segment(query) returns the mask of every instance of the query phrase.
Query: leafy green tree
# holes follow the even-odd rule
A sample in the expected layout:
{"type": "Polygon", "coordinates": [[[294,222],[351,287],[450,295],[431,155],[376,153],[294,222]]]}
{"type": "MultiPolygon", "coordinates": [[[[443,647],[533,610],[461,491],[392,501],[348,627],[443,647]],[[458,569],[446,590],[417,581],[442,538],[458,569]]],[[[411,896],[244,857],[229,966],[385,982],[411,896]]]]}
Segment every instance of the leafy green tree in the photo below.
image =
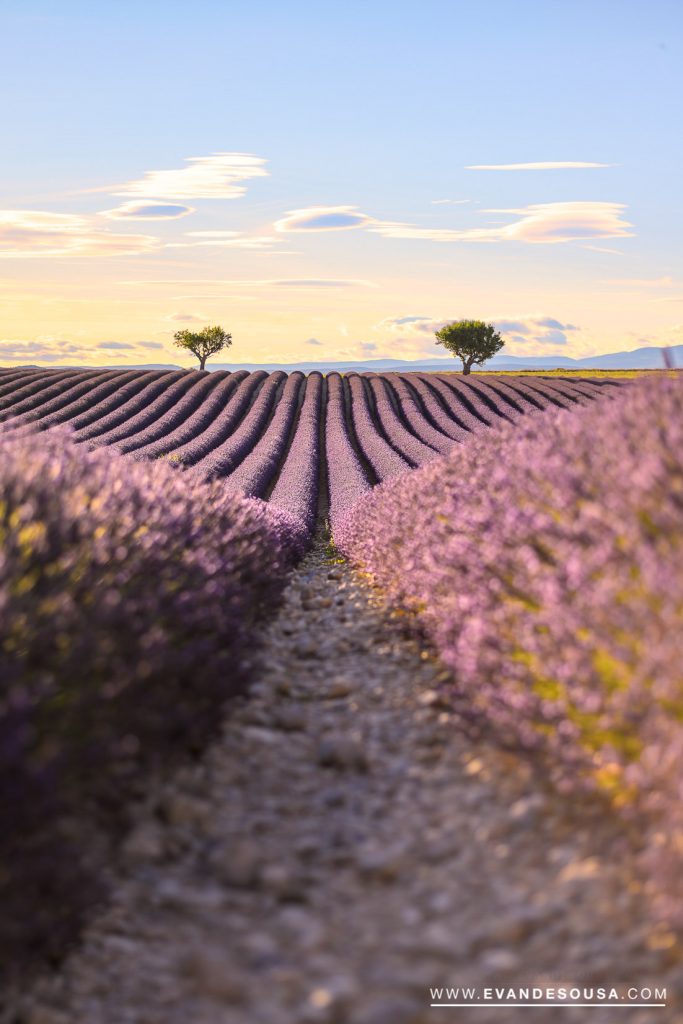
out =
{"type": "Polygon", "coordinates": [[[200,331],[180,330],[174,334],[174,342],[177,347],[188,350],[198,358],[200,364],[199,369],[204,371],[207,358],[230,346],[232,342],[232,335],[219,326],[207,326],[200,331]]]}
{"type": "Polygon", "coordinates": [[[463,374],[469,374],[473,365],[483,363],[497,353],[504,345],[504,341],[493,325],[477,320],[461,320],[449,324],[435,332],[438,344],[442,345],[455,356],[461,359],[463,363],[463,374]]]}

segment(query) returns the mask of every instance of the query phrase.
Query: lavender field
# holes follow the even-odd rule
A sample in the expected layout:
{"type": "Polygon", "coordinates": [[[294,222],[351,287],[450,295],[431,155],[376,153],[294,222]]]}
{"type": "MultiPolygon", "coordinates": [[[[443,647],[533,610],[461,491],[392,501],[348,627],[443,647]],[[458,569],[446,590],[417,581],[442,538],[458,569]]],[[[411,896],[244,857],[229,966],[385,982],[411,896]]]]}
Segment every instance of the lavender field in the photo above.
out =
{"type": "Polygon", "coordinates": [[[454,445],[502,423],[516,422],[522,416],[547,409],[579,407],[618,388],[620,383],[605,379],[512,378],[492,375],[466,382],[457,375],[415,374],[294,374],[254,372],[67,370],[26,370],[0,372],[0,422],[14,431],[20,427],[47,430],[61,425],[70,431],[70,439],[84,451],[105,447],[136,461],[160,460],[192,470],[188,478],[202,482],[220,478],[226,491],[263,500],[292,518],[292,528],[310,536],[320,499],[335,519],[362,491],[447,453],[454,445]]]}
{"type": "MultiPolygon", "coordinates": [[[[260,632],[276,610],[293,569],[310,549],[328,548],[329,580],[302,607],[336,608],[334,564],[344,560],[369,575],[441,672],[434,701],[451,716],[452,731],[479,736],[530,761],[565,800],[591,799],[642,837],[636,858],[653,920],[676,930],[683,921],[680,797],[676,768],[680,754],[683,476],[682,395],[679,381],[419,374],[313,374],[22,369],[0,371],[0,610],[4,624],[0,652],[0,892],[8,912],[0,929],[0,951],[8,969],[38,956],[57,958],[103,890],[102,869],[129,828],[127,809],[152,774],[203,750],[220,725],[221,709],[259,680],[260,632]]],[[[335,661],[321,657],[312,664],[316,687],[337,676],[335,661]]],[[[321,764],[351,756],[342,745],[321,764]]]]}

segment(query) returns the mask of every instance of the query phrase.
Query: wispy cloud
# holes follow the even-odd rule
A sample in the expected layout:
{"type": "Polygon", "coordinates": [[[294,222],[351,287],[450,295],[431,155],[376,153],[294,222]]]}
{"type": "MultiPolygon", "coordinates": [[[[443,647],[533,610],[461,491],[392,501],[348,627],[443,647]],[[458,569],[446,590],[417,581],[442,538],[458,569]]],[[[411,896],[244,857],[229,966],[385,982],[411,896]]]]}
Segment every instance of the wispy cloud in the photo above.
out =
{"type": "Polygon", "coordinates": [[[539,162],[499,164],[468,165],[464,169],[475,170],[491,170],[514,171],[539,170],[584,169],[605,168],[617,166],[613,164],[577,161],[543,161],[539,162]]]}
{"type": "Polygon", "coordinates": [[[34,340],[4,339],[0,341],[0,363],[23,362],[32,363],[38,360],[44,362],[70,361],[85,352],[82,348],[57,337],[46,336],[34,340]]]}
{"type": "Polygon", "coordinates": [[[356,229],[366,229],[387,238],[444,242],[491,242],[514,241],[549,244],[601,238],[630,237],[633,233],[628,230],[632,225],[621,217],[626,206],[620,203],[579,201],[529,205],[520,209],[487,209],[480,213],[514,215],[518,218],[508,224],[483,227],[457,229],[434,227],[421,227],[405,223],[379,220],[350,206],[314,207],[293,211],[275,224],[276,230],[283,232],[332,231],[356,229]]]}
{"type": "Polygon", "coordinates": [[[612,248],[604,246],[600,246],[585,244],[580,246],[583,250],[621,256],[625,255],[622,251],[612,248]]]}
{"type": "Polygon", "coordinates": [[[246,302],[254,302],[259,300],[256,295],[235,294],[234,292],[209,293],[193,292],[192,293],[180,294],[173,296],[173,300],[184,301],[182,300],[197,301],[223,301],[228,300],[246,302]]]}
{"type": "Polygon", "coordinates": [[[632,237],[631,224],[621,218],[626,205],[618,203],[581,201],[538,204],[515,210],[490,210],[481,212],[516,214],[518,219],[507,225],[468,229],[422,228],[404,224],[378,223],[370,229],[385,237],[446,242],[485,242],[518,241],[539,244],[554,244],[596,238],[632,237]]]}
{"type": "Polygon", "coordinates": [[[207,317],[201,314],[185,312],[176,312],[165,317],[166,320],[171,322],[186,323],[203,323],[207,322],[207,317]]]}
{"type": "Polygon", "coordinates": [[[392,344],[392,348],[385,351],[381,350],[375,342],[357,341],[342,348],[336,348],[331,358],[340,359],[350,362],[355,360],[360,361],[367,359],[369,357],[374,359],[395,357],[396,358],[403,358],[403,356],[395,351],[392,344]]]}
{"type": "Polygon", "coordinates": [[[266,160],[251,154],[228,152],[218,152],[208,156],[187,158],[185,162],[187,166],[177,169],[147,171],[142,178],[106,189],[112,194],[123,196],[130,195],[158,199],[237,198],[245,194],[246,188],[243,183],[251,179],[269,176],[265,168],[266,160]]]}
{"type": "Polygon", "coordinates": [[[290,211],[281,219],[275,222],[274,228],[280,232],[325,231],[334,231],[354,229],[366,227],[376,222],[370,217],[358,211],[355,206],[321,206],[298,209],[290,211]]]}
{"type": "Polygon", "coordinates": [[[168,203],[150,202],[139,200],[131,200],[115,208],[99,212],[99,216],[115,220],[173,220],[181,218],[195,212],[195,208],[185,205],[168,203]]]}
{"type": "Polygon", "coordinates": [[[167,248],[191,248],[207,246],[227,248],[249,249],[260,250],[272,248],[279,240],[272,236],[248,236],[236,231],[222,230],[206,230],[200,231],[187,232],[183,236],[193,240],[189,242],[168,243],[167,248]]]}
{"type": "Polygon", "coordinates": [[[394,357],[398,359],[435,358],[444,353],[436,345],[435,332],[453,319],[440,319],[430,316],[407,315],[401,314],[384,318],[373,326],[372,331],[379,339],[378,343],[372,341],[375,357],[394,357]]]}
{"type": "Polygon", "coordinates": [[[227,286],[233,288],[241,287],[256,288],[275,286],[285,288],[343,288],[362,287],[373,288],[377,286],[372,282],[360,279],[338,279],[314,278],[310,279],[298,278],[291,279],[158,279],[146,280],[142,279],[119,281],[123,285],[147,287],[151,285],[167,285],[171,286],[184,285],[199,285],[203,287],[207,285],[227,286]]]}
{"type": "Polygon", "coordinates": [[[368,287],[377,287],[371,282],[359,279],[282,279],[257,283],[288,288],[331,288],[368,287]]]}
{"type": "MultiPolygon", "coordinates": [[[[668,275],[655,278],[618,278],[605,280],[603,284],[612,285],[623,290],[645,292],[672,288],[681,289],[681,282],[668,275]]],[[[683,295],[666,295],[647,299],[650,304],[663,304],[683,302],[683,295]]]]}
{"type": "Polygon", "coordinates": [[[121,357],[128,356],[131,352],[136,353],[138,358],[144,358],[147,350],[164,350],[165,346],[158,342],[144,340],[139,342],[131,343],[113,340],[106,340],[83,343],[74,341],[59,335],[41,335],[34,339],[0,339],[0,363],[9,364],[51,364],[75,366],[82,365],[97,365],[102,359],[113,358],[106,353],[121,353],[121,357]]]}
{"type": "Polygon", "coordinates": [[[469,199],[437,199],[430,202],[434,205],[465,205],[473,201],[469,199]]]}
{"type": "Polygon", "coordinates": [[[539,314],[527,314],[510,318],[502,318],[494,319],[493,323],[503,336],[507,336],[506,340],[512,340],[527,345],[531,342],[541,347],[550,345],[554,346],[565,345],[569,342],[568,333],[580,331],[580,328],[573,324],[563,322],[555,318],[539,314]]]}
{"type": "Polygon", "coordinates": [[[160,245],[158,239],[147,235],[118,234],[101,229],[91,218],[76,215],[24,210],[0,210],[0,257],[25,258],[40,257],[136,255],[158,249],[160,245]]]}
{"type": "Polygon", "coordinates": [[[663,276],[658,278],[627,278],[607,279],[604,283],[612,285],[623,286],[629,288],[650,288],[671,287],[676,284],[671,276],[663,276]]]}
{"type": "Polygon", "coordinates": [[[324,344],[319,339],[312,337],[305,340],[304,344],[311,346],[321,346],[324,344]]]}
{"type": "Polygon", "coordinates": [[[423,329],[421,325],[434,323],[431,317],[419,315],[408,315],[404,316],[384,318],[376,327],[381,328],[392,329],[401,328],[408,324],[415,324],[417,329],[423,329]]]}

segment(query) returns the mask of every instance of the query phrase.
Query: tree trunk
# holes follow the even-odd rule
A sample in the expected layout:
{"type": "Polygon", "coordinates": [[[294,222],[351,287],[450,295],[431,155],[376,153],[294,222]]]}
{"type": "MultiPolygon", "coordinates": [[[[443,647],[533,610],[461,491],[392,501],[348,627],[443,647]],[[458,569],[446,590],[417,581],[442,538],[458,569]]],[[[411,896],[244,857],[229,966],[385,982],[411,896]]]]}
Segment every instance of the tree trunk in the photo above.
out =
{"type": "Polygon", "coordinates": [[[467,375],[471,373],[472,360],[463,360],[463,375],[467,375]]]}
{"type": "Polygon", "coordinates": [[[200,356],[199,358],[200,364],[199,368],[201,372],[202,371],[206,368],[205,367],[207,356],[200,356]]]}

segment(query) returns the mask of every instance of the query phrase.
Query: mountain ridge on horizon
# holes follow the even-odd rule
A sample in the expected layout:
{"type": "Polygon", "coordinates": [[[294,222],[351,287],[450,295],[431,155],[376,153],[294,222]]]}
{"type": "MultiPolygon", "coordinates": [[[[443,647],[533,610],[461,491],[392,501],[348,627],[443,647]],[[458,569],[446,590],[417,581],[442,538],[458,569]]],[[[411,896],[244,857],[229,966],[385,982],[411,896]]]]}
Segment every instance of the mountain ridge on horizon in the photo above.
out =
{"type": "MultiPolygon", "coordinates": [[[[641,369],[666,369],[664,353],[668,353],[674,367],[683,368],[683,344],[663,347],[643,347],[633,350],[610,353],[578,359],[566,356],[526,356],[496,355],[485,364],[485,370],[542,370],[565,369],[569,370],[592,369],[618,370],[641,369]]],[[[286,372],[299,371],[303,372],[366,371],[389,372],[393,370],[404,372],[416,372],[452,370],[458,372],[459,360],[452,358],[426,358],[411,360],[385,358],[364,360],[330,360],[287,362],[216,362],[206,368],[213,371],[220,370],[238,371],[242,369],[251,371],[261,369],[271,372],[280,369],[286,372]]],[[[161,369],[178,370],[186,368],[177,364],[165,363],[148,363],[144,364],[108,364],[101,369],[161,369]]],[[[63,368],[53,363],[52,368],[63,368]]]]}

